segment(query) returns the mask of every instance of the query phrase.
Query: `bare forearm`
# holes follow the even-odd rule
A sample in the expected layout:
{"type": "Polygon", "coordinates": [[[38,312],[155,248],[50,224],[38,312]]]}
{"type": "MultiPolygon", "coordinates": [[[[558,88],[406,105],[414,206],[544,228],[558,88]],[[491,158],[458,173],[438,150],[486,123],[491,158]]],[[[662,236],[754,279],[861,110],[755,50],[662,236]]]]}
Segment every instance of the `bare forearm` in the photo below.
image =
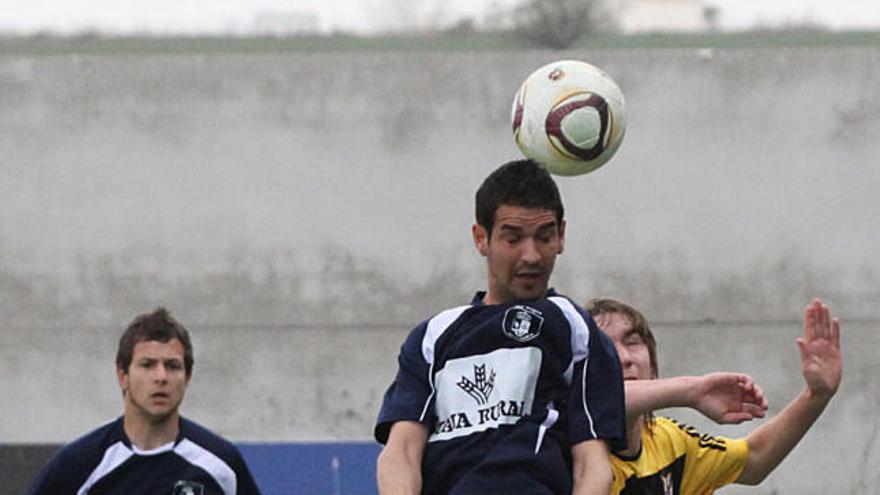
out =
{"type": "Polygon", "coordinates": [[[612,475],[610,467],[606,469],[594,469],[586,473],[581,477],[575,477],[572,495],[606,495],[611,492],[612,479],[612,475]]]}
{"type": "Polygon", "coordinates": [[[415,460],[400,449],[390,449],[386,447],[380,454],[377,460],[377,484],[380,495],[417,495],[421,493],[422,483],[420,465],[415,464],[415,460]]]}
{"type": "Polygon", "coordinates": [[[758,484],[777,467],[788,454],[799,442],[821,414],[832,396],[822,397],[814,395],[809,389],[805,389],[777,415],[772,418],[748,435],[746,439],[749,447],[749,453],[748,464],[739,477],[737,483],[752,485],[758,484]]]}
{"type": "Polygon", "coordinates": [[[612,472],[610,458],[610,451],[607,444],[601,440],[590,440],[579,443],[572,447],[572,457],[573,495],[606,495],[610,493],[612,481],[612,472]]]}
{"type": "Polygon", "coordinates": [[[689,407],[692,403],[691,394],[699,378],[690,376],[682,376],[672,378],[652,380],[634,380],[625,382],[625,400],[626,418],[628,422],[634,420],[640,416],[655,410],[671,407],[689,407]]]}
{"type": "Polygon", "coordinates": [[[377,483],[380,495],[417,495],[421,493],[422,485],[421,466],[427,435],[427,431],[423,425],[414,421],[398,421],[392,426],[387,443],[381,452],[377,460],[377,483]]]}
{"type": "Polygon", "coordinates": [[[670,407],[687,407],[697,410],[714,421],[722,424],[743,422],[764,416],[767,404],[762,391],[747,374],[727,372],[714,372],[699,376],[684,376],[660,380],[626,381],[626,415],[629,422],[650,411],[670,407]]]}

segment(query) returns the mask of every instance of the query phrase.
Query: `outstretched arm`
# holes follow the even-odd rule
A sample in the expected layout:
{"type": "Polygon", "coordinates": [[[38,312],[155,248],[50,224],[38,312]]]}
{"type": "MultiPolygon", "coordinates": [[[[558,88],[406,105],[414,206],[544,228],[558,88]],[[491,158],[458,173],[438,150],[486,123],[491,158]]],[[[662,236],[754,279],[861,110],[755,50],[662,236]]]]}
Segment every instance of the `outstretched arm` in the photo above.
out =
{"type": "Polygon", "coordinates": [[[820,415],[837,390],[842,376],[842,362],[840,348],[840,325],[837,318],[831,318],[829,308],[817,298],[805,309],[803,336],[797,340],[801,358],[801,371],[806,383],[804,390],[778,414],[747,436],[749,451],[748,462],[736,483],[749,484],[758,484],[774,469],[796,445],[820,415]]]}
{"type": "Polygon", "coordinates": [[[598,439],[594,439],[581,442],[572,446],[573,489],[571,495],[606,495],[611,492],[612,473],[609,448],[605,441],[598,439]]]}
{"type": "Polygon", "coordinates": [[[377,460],[377,478],[378,490],[381,495],[419,495],[422,490],[421,463],[427,439],[427,429],[423,424],[413,421],[397,421],[391,428],[386,445],[382,450],[377,460]]]}
{"type": "Polygon", "coordinates": [[[739,373],[717,372],[699,376],[686,376],[653,380],[633,380],[625,382],[626,417],[628,422],[651,411],[671,407],[688,407],[696,410],[720,424],[734,424],[763,417],[768,406],[761,389],[748,375],[739,373]]]}

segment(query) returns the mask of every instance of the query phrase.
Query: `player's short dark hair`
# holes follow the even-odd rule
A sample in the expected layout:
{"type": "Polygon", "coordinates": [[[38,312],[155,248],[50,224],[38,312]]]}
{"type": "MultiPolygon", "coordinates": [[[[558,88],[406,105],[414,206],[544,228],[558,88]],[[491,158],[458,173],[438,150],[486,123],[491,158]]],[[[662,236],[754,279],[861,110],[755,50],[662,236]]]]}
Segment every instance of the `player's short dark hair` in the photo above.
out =
{"type": "Polygon", "coordinates": [[[175,339],[179,340],[184,348],[184,363],[187,376],[191,376],[194,360],[192,343],[188,331],[177,321],[171,315],[165,307],[159,307],[152,312],[137,316],[127,328],[120,338],[116,358],[116,366],[127,374],[133,358],[134,347],[137,343],[149,341],[157,341],[165,343],[175,339]]]}
{"type": "Polygon", "coordinates": [[[556,184],[548,172],[534,161],[528,160],[518,160],[506,163],[491,173],[483,182],[477,191],[475,200],[476,210],[476,221],[491,234],[494,225],[497,209],[503,205],[530,208],[541,208],[553,211],[560,226],[564,215],[564,210],[560,194],[556,184]]]}

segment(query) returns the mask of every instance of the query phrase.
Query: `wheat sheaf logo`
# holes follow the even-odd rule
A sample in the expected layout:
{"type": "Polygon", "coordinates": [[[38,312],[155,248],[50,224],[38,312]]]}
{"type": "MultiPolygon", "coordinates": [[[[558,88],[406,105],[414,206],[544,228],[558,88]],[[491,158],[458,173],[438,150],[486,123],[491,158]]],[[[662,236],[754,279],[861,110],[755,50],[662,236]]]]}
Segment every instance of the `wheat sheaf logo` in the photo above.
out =
{"type": "Polygon", "coordinates": [[[460,381],[456,384],[476,401],[478,405],[483,405],[487,404],[492,391],[494,387],[496,372],[490,369],[488,377],[486,371],[486,364],[482,365],[474,365],[474,377],[473,381],[466,376],[462,376],[460,381]]]}

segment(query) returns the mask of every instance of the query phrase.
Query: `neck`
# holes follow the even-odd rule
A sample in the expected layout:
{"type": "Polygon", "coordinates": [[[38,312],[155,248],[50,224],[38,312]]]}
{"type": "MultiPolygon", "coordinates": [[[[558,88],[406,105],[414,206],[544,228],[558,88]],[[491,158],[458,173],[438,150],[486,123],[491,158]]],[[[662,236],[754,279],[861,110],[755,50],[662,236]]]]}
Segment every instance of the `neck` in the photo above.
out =
{"type": "Polygon", "coordinates": [[[627,422],[627,448],[619,453],[628,457],[633,457],[639,454],[641,446],[641,431],[644,426],[645,416],[641,415],[627,422]]]}
{"type": "MultiPolygon", "coordinates": [[[[519,298],[506,291],[494,289],[490,281],[489,286],[482,300],[483,304],[490,305],[503,304],[519,298]]],[[[545,287],[538,297],[533,298],[536,300],[546,296],[550,288],[545,287]]],[[[526,298],[522,298],[522,300],[527,300],[526,298]]]]}
{"type": "Polygon", "coordinates": [[[177,437],[179,430],[179,413],[175,412],[161,419],[147,418],[142,413],[127,410],[124,417],[124,431],[131,443],[142,450],[151,450],[174,441],[177,437]]]}
{"type": "Polygon", "coordinates": [[[504,300],[496,295],[490,288],[483,298],[483,304],[488,305],[503,304],[504,300]]]}

